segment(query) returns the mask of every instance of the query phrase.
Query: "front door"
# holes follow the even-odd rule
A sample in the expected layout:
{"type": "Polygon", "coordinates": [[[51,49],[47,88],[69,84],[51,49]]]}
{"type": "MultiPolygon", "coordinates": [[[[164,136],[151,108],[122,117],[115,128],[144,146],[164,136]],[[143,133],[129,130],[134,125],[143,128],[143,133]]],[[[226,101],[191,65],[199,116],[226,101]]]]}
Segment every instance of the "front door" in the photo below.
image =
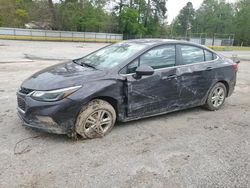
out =
{"type": "Polygon", "coordinates": [[[163,45],[154,48],[145,53],[128,65],[127,86],[127,112],[128,117],[140,117],[147,116],[171,110],[176,107],[178,97],[178,93],[176,71],[175,64],[176,60],[175,49],[175,45],[163,45]],[[149,76],[143,76],[140,78],[136,78],[135,73],[135,68],[141,65],[147,65],[152,67],[155,71],[153,75],[149,76]]]}

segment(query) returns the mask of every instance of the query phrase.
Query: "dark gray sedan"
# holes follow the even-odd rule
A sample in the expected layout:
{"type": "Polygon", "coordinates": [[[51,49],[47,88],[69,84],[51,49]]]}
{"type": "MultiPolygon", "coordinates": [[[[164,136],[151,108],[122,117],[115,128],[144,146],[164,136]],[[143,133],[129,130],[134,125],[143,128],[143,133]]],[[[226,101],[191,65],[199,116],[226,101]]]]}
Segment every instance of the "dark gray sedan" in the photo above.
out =
{"type": "Polygon", "coordinates": [[[210,49],[193,43],[172,40],[148,39],[142,40],[134,40],[121,42],[105,47],[82,58],[50,67],[36,73],[22,83],[20,90],[17,92],[18,112],[24,126],[30,127],[53,133],[66,134],[73,136],[80,135],[85,138],[92,138],[101,137],[110,132],[116,121],[123,122],[171,112],[198,106],[204,106],[210,110],[216,110],[220,109],[226,98],[232,94],[236,83],[237,64],[231,60],[223,57],[210,49]]]}

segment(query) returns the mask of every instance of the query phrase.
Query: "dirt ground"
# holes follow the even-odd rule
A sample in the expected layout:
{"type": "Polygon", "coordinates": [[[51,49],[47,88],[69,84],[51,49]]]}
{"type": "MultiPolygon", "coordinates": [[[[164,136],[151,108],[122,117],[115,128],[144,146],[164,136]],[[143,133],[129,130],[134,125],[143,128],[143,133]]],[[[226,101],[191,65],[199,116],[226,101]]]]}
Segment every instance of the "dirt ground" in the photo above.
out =
{"type": "MultiPolygon", "coordinates": [[[[250,187],[250,61],[240,62],[237,85],[234,94],[226,100],[224,107],[220,110],[215,112],[206,111],[200,107],[155,117],[116,125],[110,134],[101,139],[73,141],[65,136],[43,133],[22,127],[16,112],[16,92],[22,81],[36,71],[61,61],[38,57],[40,48],[28,47],[37,42],[20,42],[21,48],[18,42],[0,40],[0,57],[5,57],[0,66],[0,187],[88,187],[98,187],[102,188],[109,187],[162,187],[166,188],[185,187],[250,187]],[[28,51],[34,58],[25,59],[24,50],[28,51]],[[13,49],[18,49],[19,54],[13,49]],[[9,58],[6,53],[10,54],[9,58]]],[[[84,46],[80,50],[86,53],[97,48],[96,44],[76,44],[84,46]]],[[[49,53],[54,43],[47,43],[47,47],[43,51],[49,53]]],[[[64,52],[76,49],[67,42],[68,50],[63,48],[64,52]]]]}

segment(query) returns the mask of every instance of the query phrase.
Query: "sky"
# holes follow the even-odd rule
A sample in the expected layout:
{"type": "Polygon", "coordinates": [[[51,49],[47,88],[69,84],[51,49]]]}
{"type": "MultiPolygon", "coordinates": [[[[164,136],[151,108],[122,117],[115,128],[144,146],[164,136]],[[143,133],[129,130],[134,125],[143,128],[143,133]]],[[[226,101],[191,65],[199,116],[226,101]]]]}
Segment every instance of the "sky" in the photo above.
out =
{"type": "Polygon", "coordinates": [[[167,19],[168,23],[171,23],[173,19],[177,16],[179,12],[188,2],[192,2],[194,8],[197,9],[198,9],[201,4],[204,1],[202,0],[168,0],[167,3],[167,19]]]}
{"type": "MultiPolygon", "coordinates": [[[[192,2],[194,9],[198,9],[202,3],[204,1],[202,0],[168,0],[167,3],[167,8],[168,10],[167,15],[167,19],[168,23],[171,23],[174,18],[178,15],[180,10],[188,3],[186,2],[192,2]]],[[[228,2],[234,2],[237,0],[225,0],[228,2]]]]}

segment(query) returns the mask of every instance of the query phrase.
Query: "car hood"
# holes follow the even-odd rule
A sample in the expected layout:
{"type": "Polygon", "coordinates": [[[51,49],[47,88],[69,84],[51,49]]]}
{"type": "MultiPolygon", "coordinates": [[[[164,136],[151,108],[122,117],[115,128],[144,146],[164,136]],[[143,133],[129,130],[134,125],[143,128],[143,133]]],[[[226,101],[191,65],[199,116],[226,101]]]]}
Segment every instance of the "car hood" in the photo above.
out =
{"type": "Polygon", "coordinates": [[[71,61],[69,62],[63,63],[52,66],[42,70],[34,74],[23,82],[22,85],[23,88],[31,89],[36,90],[50,90],[81,85],[86,81],[91,81],[89,80],[101,78],[105,75],[105,71],[96,70],[96,69],[89,67],[79,65],[71,61]]]}

